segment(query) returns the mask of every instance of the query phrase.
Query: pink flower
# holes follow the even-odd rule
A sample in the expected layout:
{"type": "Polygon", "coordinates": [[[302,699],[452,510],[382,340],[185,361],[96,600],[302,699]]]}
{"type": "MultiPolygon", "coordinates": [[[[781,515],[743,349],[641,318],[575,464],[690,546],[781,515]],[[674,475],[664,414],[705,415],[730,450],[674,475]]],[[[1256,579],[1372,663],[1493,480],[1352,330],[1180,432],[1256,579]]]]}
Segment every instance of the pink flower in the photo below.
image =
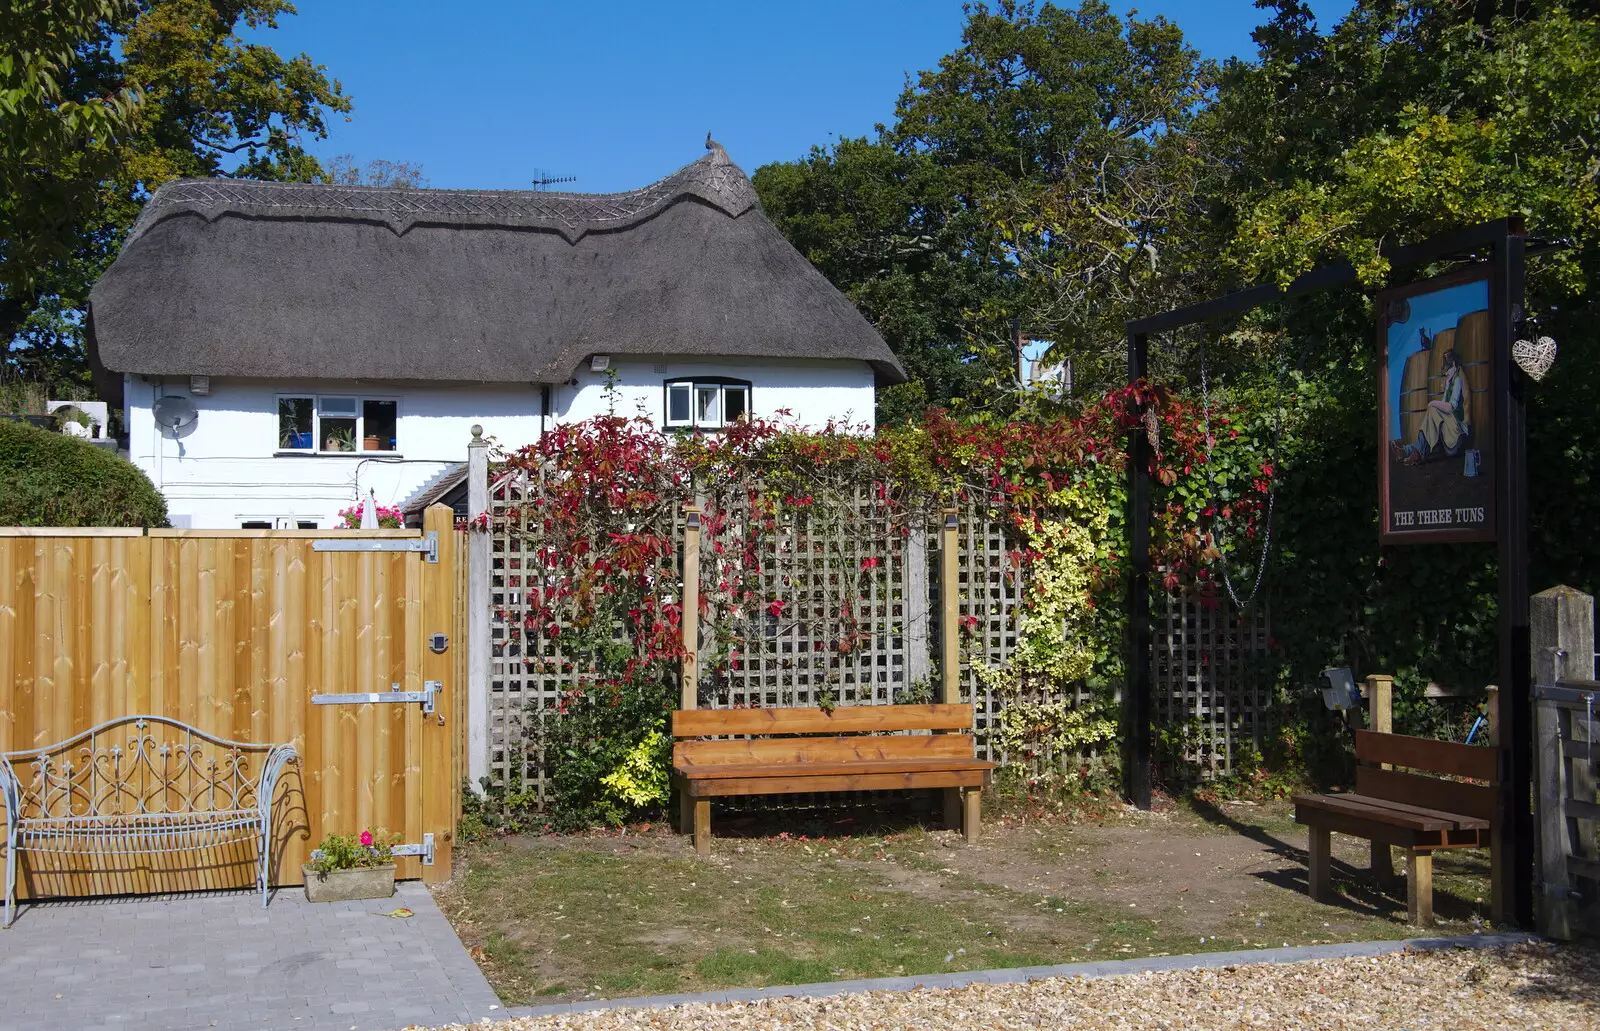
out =
{"type": "Polygon", "coordinates": [[[364,846],[371,846],[373,843],[373,836],[370,830],[364,830],[360,836],[360,843],[364,846]]]}

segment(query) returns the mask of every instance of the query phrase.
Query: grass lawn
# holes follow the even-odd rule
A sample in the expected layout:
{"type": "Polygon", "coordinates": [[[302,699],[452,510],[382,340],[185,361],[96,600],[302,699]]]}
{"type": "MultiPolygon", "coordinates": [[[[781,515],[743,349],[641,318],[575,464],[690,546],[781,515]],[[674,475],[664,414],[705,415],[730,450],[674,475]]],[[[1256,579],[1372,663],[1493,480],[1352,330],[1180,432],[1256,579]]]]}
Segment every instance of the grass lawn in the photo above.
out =
{"type": "Polygon", "coordinates": [[[756,821],[725,820],[710,861],[696,860],[688,841],[660,827],[605,834],[514,838],[461,849],[455,882],[439,891],[439,901],[507,1004],[679,992],[1324,942],[1470,932],[1486,919],[1487,856],[1475,850],[1442,854],[1435,864],[1437,927],[1406,928],[1404,899],[1381,896],[1364,885],[1367,842],[1335,835],[1337,905],[1314,904],[1305,895],[1305,832],[1291,821],[1286,803],[1235,803],[1134,815],[1115,807],[1097,818],[1044,822],[1013,818],[987,825],[981,842],[968,847],[953,833],[908,825],[852,834],[848,815],[775,813],[756,821]]]}

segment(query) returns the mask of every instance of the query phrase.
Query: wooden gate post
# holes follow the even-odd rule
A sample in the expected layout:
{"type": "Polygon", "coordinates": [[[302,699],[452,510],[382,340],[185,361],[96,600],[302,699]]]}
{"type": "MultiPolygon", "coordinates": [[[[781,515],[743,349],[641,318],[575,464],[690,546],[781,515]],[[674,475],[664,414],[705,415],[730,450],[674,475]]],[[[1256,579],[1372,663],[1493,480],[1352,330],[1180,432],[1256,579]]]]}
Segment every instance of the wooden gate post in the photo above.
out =
{"type": "MultiPolygon", "coordinates": [[[[1372,674],[1366,678],[1367,696],[1369,708],[1369,729],[1378,733],[1393,733],[1392,709],[1393,677],[1388,675],[1372,674]]],[[[1394,883],[1395,872],[1391,845],[1373,839],[1370,843],[1371,863],[1371,874],[1380,887],[1386,888],[1394,883]]],[[[1384,769],[1390,768],[1390,764],[1381,764],[1384,769]]]]}
{"type": "MultiPolygon", "coordinates": [[[[941,651],[940,674],[941,682],[940,703],[957,705],[960,701],[959,674],[959,543],[958,539],[959,513],[955,507],[942,510],[940,537],[940,609],[941,651]]],[[[945,788],[944,793],[944,822],[947,829],[962,826],[963,814],[961,788],[945,788]]]]}
{"type": "MultiPolygon", "coordinates": [[[[1578,915],[1570,893],[1574,887],[1566,858],[1568,854],[1583,855],[1585,843],[1594,841],[1594,825],[1567,818],[1567,798],[1595,799],[1595,784],[1590,763],[1564,761],[1562,723],[1571,717],[1550,701],[1534,700],[1535,789],[1538,869],[1543,888],[1536,899],[1538,928],[1545,936],[1568,940],[1576,935],[1578,915]]],[[[1530,607],[1530,635],[1533,681],[1538,686],[1553,686],[1563,679],[1590,680],[1594,674],[1594,598],[1570,587],[1558,586],[1532,596],[1530,607]]]]}
{"type": "MultiPolygon", "coordinates": [[[[491,624],[491,539],[488,526],[468,533],[468,640],[464,643],[468,650],[467,714],[468,777],[474,791],[480,791],[489,771],[489,676],[492,659],[491,624]]],[[[468,449],[468,518],[472,521],[487,518],[490,505],[488,475],[488,442],[482,437],[482,426],[474,425],[468,449]]]]}
{"type": "Polygon", "coordinates": [[[434,864],[421,866],[424,883],[448,881],[452,868],[452,847],[455,830],[456,794],[461,788],[454,780],[454,745],[458,738],[457,728],[452,726],[444,713],[457,711],[452,701],[466,686],[456,682],[451,674],[455,666],[450,650],[466,644],[449,638],[456,624],[456,567],[454,513],[448,505],[430,505],[424,512],[424,532],[437,533],[438,562],[422,562],[421,630],[423,635],[421,677],[425,681],[436,681],[444,685],[434,700],[436,714],[422,716],[421,742],[423,815],[423,831],[434,835],[434,864]],[[445,635],[445,647],[436,650],[431,639],[437,634],[445,635]]]}

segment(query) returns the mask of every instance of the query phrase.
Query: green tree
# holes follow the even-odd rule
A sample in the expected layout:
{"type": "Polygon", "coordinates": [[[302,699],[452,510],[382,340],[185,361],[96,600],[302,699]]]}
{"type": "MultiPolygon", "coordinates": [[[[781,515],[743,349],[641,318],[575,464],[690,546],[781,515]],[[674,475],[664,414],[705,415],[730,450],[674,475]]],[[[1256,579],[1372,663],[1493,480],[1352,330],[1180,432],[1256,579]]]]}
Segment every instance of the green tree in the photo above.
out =
{"type": "Polygon", "coordinates": [[[969,256],[967,231],[943,168],[925,155],[901,152],[884,142],[854,138],[827,150],[816,148],[802,161],[764,165],[752,177],[765,211],[790,241],[872,321],[906,368],[911,382],[879,392],[879,422],[889,423],[917,416],[930,404],[949,405],[953,400],[979,401],[993,391],[986,383],[1004,374],[1009,366],[986,359],[1001,352],[1003,326],[978,315],[1008,288],[1004,277],[969,256]]]}
{"type": "Polygon", "coordinates": [[[0,59],[0,116],[7,119],[0,159],[0,236],[5,258],[0,276],[0,336],[8,341],[7,364],[32,379],[82,379],[82,324],[88,289],[115,255],[150,191],[176,177],[221,175],[311,181],[323,172],[304,142],[326,137],[328,116],[351,108],[339,84],[305,54],[285,58],[269,46],[244,40],[239,30],[272,28],[295,8],[286,0],[139,0],[130,4],[13,0],[1,31],[8,56],[0,59]],[[17,68],[43,68],[30,79],[17,68]],[[28,130],[13,137],[14,123],[28,130]]]}

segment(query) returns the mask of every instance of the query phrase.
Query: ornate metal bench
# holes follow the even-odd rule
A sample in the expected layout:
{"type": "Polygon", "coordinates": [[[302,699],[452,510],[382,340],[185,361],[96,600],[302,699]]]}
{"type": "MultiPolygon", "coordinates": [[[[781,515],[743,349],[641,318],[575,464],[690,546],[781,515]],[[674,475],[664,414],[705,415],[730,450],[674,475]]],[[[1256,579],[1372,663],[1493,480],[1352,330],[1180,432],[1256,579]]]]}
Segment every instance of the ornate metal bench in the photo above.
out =
{"type": "Polygon", "coordinates": [[[111,720],[61,742],[36,749],[0,753],[0,789],[6,812],[6,877],[4,927],[14,921],[18,864],[24,852],[100,856],[156,855],[194,851],[254,839],[259,845],[256,884],[267,906],[273,799],[282,768],[299,757],[291,744],[255,744],[221,739],[169,717],[143,715],[111,720]],[[258,767],[252,772],[252,759],[259,754],[258,767]]]}

